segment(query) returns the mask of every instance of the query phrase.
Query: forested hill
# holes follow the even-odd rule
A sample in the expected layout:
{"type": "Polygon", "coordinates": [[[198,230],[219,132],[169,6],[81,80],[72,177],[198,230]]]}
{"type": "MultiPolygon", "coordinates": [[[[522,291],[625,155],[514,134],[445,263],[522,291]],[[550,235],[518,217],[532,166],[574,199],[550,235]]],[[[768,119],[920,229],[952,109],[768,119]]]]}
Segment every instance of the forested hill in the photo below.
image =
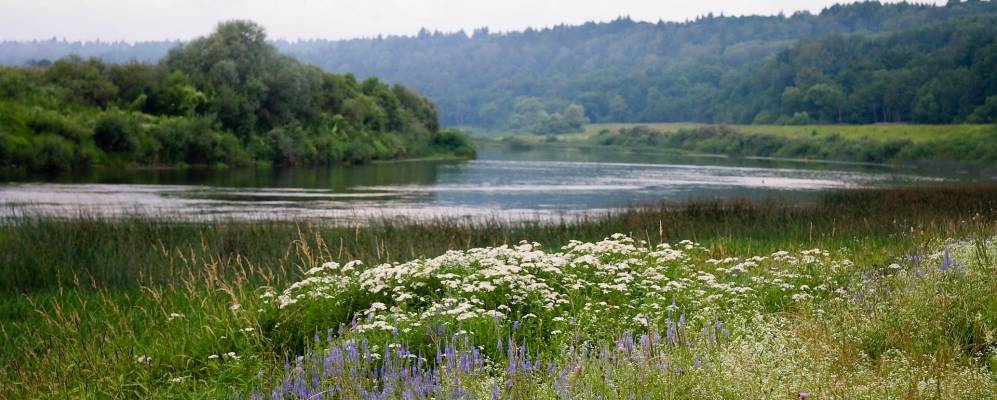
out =
{"type": "Polygon", "coordinates": [[[805,41],[779,53],[760,67],[746,72],[738,82],[723,86],[716,98],[704,107],[707,119],[767,124],[916,122],[932,124],[945,123],[997,123],[997,14],[988,14],[931,24],[915,29],[895,33],[875,35],[839,36],[805,41]]]}
{"type": "Polygon", "coordinates": [[[903,31],[962,18],[997,13],[997,4],[986,2],[959,3],[946,7],[868,2],[831,7],[816,15],[798,13],[788,16],[725,17],[712,15],[686,23],[643,23],[624,18],[607,23],[594,23],[504,34],[489,34],[485,31],[451,34],[422,33],[415,37],[329,42],[320,41],[291,44],[283,48],[327,70],[377,75],[391,81],[406,82],[438,103],[444,123],[496,127],[510,127],[538,131],[558,131],[578,114],[569,107],[574,103],[584,108],[584,115],[593,122],[724,121],[735,116],[718,109],[718,96],[747,77],[755,67],[803,39],[843,35],[872,35],[903,31]]]}
{"type": "MultiPolygon", "coordinates": [[[[437,103],[443,124],[522,129],[544,134],[572,130],[584,122],[650,122],[683,121],[720,122],[883,122],[952,122],[969,120],[994,92],[991,86],[972,84],[986,81],[987,52],[995,35],[979,19],[997,15],[997,4],[988,1],[952,2],[945,6],[867,2],[832,6],[815,15],[803,12],[790,15],[733,17],[710,15],[687,22],[637,22],[625,17],[609,22],[491,34],[487,29],[446,34],[424,31],[413,37],[390,37],[337,41],[317,40],[275,43],[281,50],[327,71],[350,72],[361,78],[374,76],[414,88],[437,103]],[[960,79],[958,87],[975,89],[956,100],[939,87],[938,76],[960,79]],[[980,28],[972,32],[962,27],[966,22],[980,28]],[[957,102],[959,112],[947,112],[957,102]]],[[[5,43],[0,46],[0,63],[21,63],[56,56],[71,51],[118,61],[155,58],[163,44],[70,43],[47,41],[34,43],[5,43]]]]}
{"type": "Polygon", "coordinates": [[[102,61],[71,56],[45,66],[23,67],[0,67],[0,166],[36,170],[65,170],[96,165],[129,166],[169,166],[181,164],[227,165],[310,165],[438,155],[470,157],[474,151],[461,133],[440,128],[436,108],[431,102],[405,87],[387,85],[372,77],[359,82],[352,76],[327,73],[282,54],[266,40],[264,29],[248,21],[221,23],[215,33],[174,48],[157,64],[107,64],[102,61]]]}

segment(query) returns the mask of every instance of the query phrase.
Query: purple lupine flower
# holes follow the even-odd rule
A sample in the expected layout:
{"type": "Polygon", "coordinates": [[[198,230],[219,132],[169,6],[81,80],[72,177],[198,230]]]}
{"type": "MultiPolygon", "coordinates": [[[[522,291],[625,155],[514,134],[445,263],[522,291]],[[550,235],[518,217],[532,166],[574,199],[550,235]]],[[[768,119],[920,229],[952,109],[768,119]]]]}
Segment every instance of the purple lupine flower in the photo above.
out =
{"type": "Polygon", "coordinates": [[[941,272],[947,272],[951,268],[953,264],[950,253],[949,248],[946,246],[944,249],[943,254],[942,263],[940,267],[941,272]]]}
{"type": "Polygon", "coordinates": [[[678,336],[677,327],[669,318],[666,322],[666,336],[667,340],[670,344],[674,345],[678,343],[678,336]]]}

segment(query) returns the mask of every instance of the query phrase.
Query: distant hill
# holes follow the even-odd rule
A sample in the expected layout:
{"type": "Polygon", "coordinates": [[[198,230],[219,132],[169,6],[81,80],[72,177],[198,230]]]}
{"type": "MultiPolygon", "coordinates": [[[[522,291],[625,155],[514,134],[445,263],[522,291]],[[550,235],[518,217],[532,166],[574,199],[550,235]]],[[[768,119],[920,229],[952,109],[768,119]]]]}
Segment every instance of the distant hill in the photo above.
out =
{"type": "MultiPolygon", "coordinates": [[[[957,29],[962,22],[997,15],[997,4],[988,1],[952,2],[945,6],[867,2],[832,6],[815,15],[803,12],[790,15],[733,17],[709,15],[687,22],[637,22],[625,17],[609,22],[492,34],[487,29],[447,34],[422,30],[417,36],[328,41],[275,42],[279,49],[330,72],[352,73],[361,78],[372,76],[411,87],[436,102],[444,124],[517,129],[552,134],[573,129],[585,122],[651,122],[664,121],[751,122],[757,119],[766,122],[878,122],[885,121],[950,122],[967,120],[995,94],[991,85],[977,86],[972,95],[955,100],[939,98],[947,94],[922,88],[932,79],[961,79],[960,88],[993,78],[978,76],[988,61],[964,54],[957,60],[958,46],[946,41],[969,32],[957,29]],[[791,86],[806,92],[819,82],[828,85],[816,88],[813,98],[826,89],[831,97],[839,95],[853,105],[830,112],[812,100],[800,99],[790,90],[783,105],[783,95],[791,86]],[[931,53],[930,62],[912,76],[879,79],[871,86],[860,83],[898,69],[911,69],[913,60],[927,61],[923,53],[931,53]],[[915,104],[866,105],[871,97],[900,96],[923,104],[921,111],[914,113],[915,104]],[[840,70],[846,62],[864,78],[840,70]],[[803,66],[830,78],[808,76],[803,66]],[[886,94],[897,84],[906,86],[895,94],[886,94]],[[960,103],[957,111],[950,111],[952,101],[960,103]],[[975,71],[976,77],[968,77],[964,69],[975,71]],[[833,64],[830,70],[816,64],[826,63],[833,64]],[[793,64],[803,59],[811,65],[793,64]]],[[[73,43],[47,41],[0,44],[0,63],[17,64],[61,56],[71,52],[112,61],[153,60],[164,53],[168,43],[73,43]]],[[[986,50],[993,33],[982,26],[969,41],[973,53],[986,50]]]]}

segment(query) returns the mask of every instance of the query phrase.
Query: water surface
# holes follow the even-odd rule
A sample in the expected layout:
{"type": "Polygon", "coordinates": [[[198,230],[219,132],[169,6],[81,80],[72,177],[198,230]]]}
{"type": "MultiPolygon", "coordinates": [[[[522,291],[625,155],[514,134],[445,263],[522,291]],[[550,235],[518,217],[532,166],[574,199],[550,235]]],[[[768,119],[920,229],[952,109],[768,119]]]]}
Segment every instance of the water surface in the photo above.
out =
{"type": "Polygon", "coordinates": [[[567,218],[635,205],[701,198],[726,198],[771,196],[803,202],[813,200],[822,193],[835,189],[930,184],[981,179],[964,171],[942,172],[880,166],[750,160],[613,152],[605,149],[550,147],[514,151],[504,146],[483,147],[478,160],[461,162],[413,161],[323,168],[266,170],[258,169],[140,171],[107,170],[49,176],[6,176],[0,186],[0,216],[35,215],[39,214],[68,217],[84,214],[100,216],[140,215],[145,217],[194,220],[235,219],[244,220],[263,219],[324,220],[337,223],[356,223],[372,217],[423,219],[442,217],[491,218],[506,220],[567,218]]]}

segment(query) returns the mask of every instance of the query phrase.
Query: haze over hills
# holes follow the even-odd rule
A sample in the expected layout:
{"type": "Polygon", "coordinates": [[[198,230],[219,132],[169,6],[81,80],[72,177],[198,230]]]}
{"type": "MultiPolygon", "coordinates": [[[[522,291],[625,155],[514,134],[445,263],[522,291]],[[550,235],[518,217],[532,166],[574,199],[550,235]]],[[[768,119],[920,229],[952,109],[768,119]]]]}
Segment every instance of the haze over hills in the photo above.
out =
{"type": "MultiPolygon", "coordinates": [[[[677,121],[726,122],[833,123],[906,122],[940,123],[993,121],[997,108],[997,88],[993,79],[997,49],[995,27],[997,7],[993,2],[973,1],[942,6],[869,2],[833,6],[817,14],[803,12],[790,15],[735,17],[708,15],[690,22],[638,22],[625,17],[609,22],[491,34],[486,28],[471,32],[441,33],[424,30],[416,36],[342,40],[277,41],[278,48],[324,70],[377,78],[411,87],[436,102],[444,124],[551,133],[573,131],[583,122],[654,122],[677,121]]],[[[53,59],[72,53],[116,62],[157,60],[177,42],[110,43],[104,42],[75,43],[54,40],[0,44],[0,63],[19,65],[42,59],[53,59]]]]}

